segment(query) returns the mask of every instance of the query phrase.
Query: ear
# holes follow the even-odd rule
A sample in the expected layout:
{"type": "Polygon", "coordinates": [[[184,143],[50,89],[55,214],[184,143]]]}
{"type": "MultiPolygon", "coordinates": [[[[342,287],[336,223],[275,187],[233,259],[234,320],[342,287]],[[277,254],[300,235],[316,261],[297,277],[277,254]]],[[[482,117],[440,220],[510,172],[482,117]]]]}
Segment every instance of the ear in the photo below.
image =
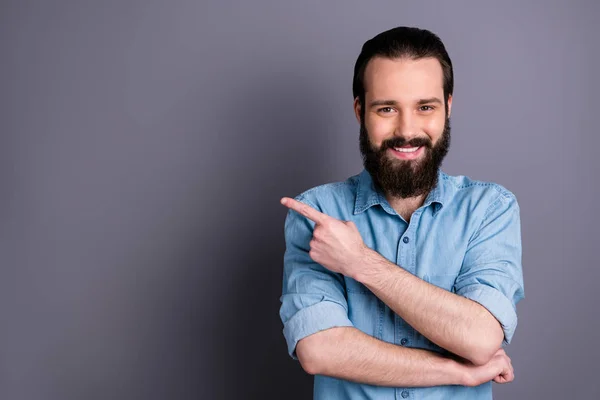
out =
{"type": "Polygon", "coordinates": [[[451,114],[452,106],[452,99],[453,99],[452,95],[449,95],[448,97],[447,106],[448,110],[447,111],[448,118],[450,118],[451,114]]]}
{"type": "Polygon", "coordinates": [[[362,105],[361,104],[358,95],[354,100],[354,104],[353,104],[355,115],[356,118],[359,124],[361,123],[361,109],[362,105]]]}

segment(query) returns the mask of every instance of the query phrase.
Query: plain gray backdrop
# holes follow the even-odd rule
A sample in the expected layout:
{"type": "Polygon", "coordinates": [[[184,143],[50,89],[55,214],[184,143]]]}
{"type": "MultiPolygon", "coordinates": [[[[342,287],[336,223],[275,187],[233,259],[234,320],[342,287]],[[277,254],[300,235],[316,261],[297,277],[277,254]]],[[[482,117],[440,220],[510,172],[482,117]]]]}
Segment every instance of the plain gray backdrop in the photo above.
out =
{"type": "Polygon", "coordinates": [[[268,1],[119,0],[103,1],[0,1],[0,398],[8,400],[131,399],[309,399],[313,380],[287,354],[278,313],[282,277],[284,208],[278,200],[323,183],[342,180],[361,171],[357,124],[353,115],[351,85],[353,66],[363,42],[380,32],[402,24],[427,28],[442,36],[454,64],[453,143],[443,168],[447,173],[498,182],[515,193],[521,205],[525,299],[518,305],[519,325],[508,351],[515,367],[516,381],[493,388],[497,399],[599,399],[598,368],[599,291],[597,185],[598,119],[600,3],[596,1],[268,1]]]}

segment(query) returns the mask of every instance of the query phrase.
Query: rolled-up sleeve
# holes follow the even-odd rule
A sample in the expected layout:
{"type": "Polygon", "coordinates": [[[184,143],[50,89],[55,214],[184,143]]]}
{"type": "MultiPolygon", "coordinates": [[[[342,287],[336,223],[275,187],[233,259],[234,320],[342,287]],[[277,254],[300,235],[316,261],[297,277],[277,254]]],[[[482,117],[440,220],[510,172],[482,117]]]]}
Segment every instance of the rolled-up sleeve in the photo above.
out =
{"type": "MultiPolygon", "coordinates": [[[[339,274],[331,272],[311,259],[309,253],[314,223],[297,212],[290,210],[287,215],[284,226],[286,247],[284,256],[283,279],[280,313],[280,317],[283,323],[283,332],[288,348],[288,352],[292,358],[297,359],[295,348],[299,340],[319,331],[334,327],[343,327],[354,326],[348,317],[348,309],[343,282],[343,277],[339,274]]],[[[299,195],[296,200],[304,202],[314,208],[319,209],[299,195]]]]}
{"type": "Polygon", "coordinates": [[[522,253],[520,219],[520,210],[516,198],[512,195],[503,194],[488,207],[480,227],[470,240],[460,273],[455,282],[455,289],[456,293],[477,302],[486,308],[500,323],[504,332],[504,338],[503,345],[510,343],[517,325],[516,304],[524,298],[524,290],[522,270],[522,253]]]}

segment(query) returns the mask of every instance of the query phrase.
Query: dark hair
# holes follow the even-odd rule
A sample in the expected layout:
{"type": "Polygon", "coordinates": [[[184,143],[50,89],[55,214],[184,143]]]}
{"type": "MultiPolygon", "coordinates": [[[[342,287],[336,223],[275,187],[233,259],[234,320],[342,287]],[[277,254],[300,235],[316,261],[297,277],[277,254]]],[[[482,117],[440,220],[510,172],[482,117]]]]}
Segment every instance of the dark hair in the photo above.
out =
{"type": "MultiPolygon", "coordinates": [[[[452,63],[443,43],[439,37],[430,31],[413,27],[397,27],[381,33],[364,43],[363,47],[354,67],[353,86],[353,98],[359,97],[360,104],[364,105],[365,96],[364,75],[367,64],[373,57],[380,56],[391,59],[406,57],[416,59],[431,57],[435,58],[440,62],[443,72],[443,88],[445,105],[447,106],[448,98],[453,92],[453,74],[452,63]]],[[[361,111],[364,113],[364,106],[361,111]]]]}

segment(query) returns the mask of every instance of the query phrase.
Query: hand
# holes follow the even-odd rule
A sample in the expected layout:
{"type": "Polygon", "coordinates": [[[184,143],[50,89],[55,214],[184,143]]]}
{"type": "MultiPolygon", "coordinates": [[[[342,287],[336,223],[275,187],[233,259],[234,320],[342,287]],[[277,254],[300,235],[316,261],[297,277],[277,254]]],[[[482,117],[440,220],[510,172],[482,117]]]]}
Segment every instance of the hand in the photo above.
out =
{"type": "Polygon", "coordinates": [[[514,381],[514,371],[510,359],[503,349],[499,349],[488,363],[481,366],[477,366],[470,363],[462,365],[465,369],[465,380],[464,384],[467,386],[477,386],[492,380],[497,383],[508,383],[514,381]]]}
{"type": "Polygon", "coordinates": [[[306,204],[284,196],[281,200],[282,204],[311,220],[316,223],[313,233],[313,237],[310,243],[309,255],[315,261],[331,271],[353,278],[359,269],[368,249],[364,243],[360,234],[354,223],[350,221],[341,221],[322,213],[306,204]]]}

